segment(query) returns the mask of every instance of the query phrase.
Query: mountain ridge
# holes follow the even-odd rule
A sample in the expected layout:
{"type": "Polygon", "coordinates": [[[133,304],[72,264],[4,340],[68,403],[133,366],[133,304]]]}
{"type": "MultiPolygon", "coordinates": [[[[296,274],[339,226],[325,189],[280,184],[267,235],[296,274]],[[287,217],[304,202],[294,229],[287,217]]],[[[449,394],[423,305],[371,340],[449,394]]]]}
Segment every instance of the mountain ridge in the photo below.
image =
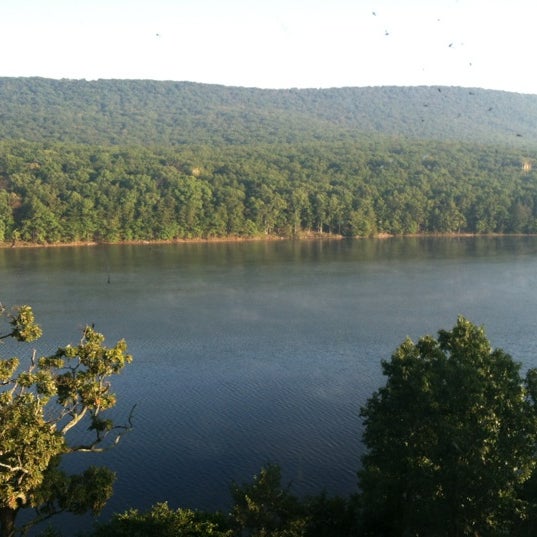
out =
{"type": "Polygon", "coordinates": [[[0,81],[0,139],[21,139],[40,142],[56,141],[100,145],[176,146],[188,144],[235,145],[321,141],[360,140],[375,135],[424,140],[451,141],[518,146],[537,146],[537,95],[452,86],[378,86],[317,89],[263,89],[188,82],[106,79],[88,80],[2,77],[0,81]]]}

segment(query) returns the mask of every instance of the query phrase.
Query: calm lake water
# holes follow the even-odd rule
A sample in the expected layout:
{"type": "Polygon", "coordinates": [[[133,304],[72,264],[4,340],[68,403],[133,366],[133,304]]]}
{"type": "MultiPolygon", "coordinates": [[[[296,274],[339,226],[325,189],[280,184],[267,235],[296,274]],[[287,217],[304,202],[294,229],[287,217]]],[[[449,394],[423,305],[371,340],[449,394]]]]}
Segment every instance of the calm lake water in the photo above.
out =
{"type": "Polygon", "coordinates": [[[135,360],[114,383],[119,402],[115,414],[120,421],[136,403],[135,428],[112,453],[74,457],[67,462],[73,470],[91,464],[106,464],[119,473],[114,495],[103,516],[132,507],[144,508],[167,499],[172,507],[228,508],[230,482],[247,482],[266,462],[279,462],[297,494],[314,494],[324,489],[333,494],[354,493],[361,452],[359,408],[383,381],[380,365],[407,335],[413,338],[453,327],[458,313],[485,327],[490,340],[528,367],[537,365],[537,237],[520,238],[413,238],[380,240],[226,243],[0,250],[0,300],[5,304],[31,303],[46,334],[35,346],[44,354],[80,338],[80,329],[88,322],[106,334],[109,345],[124,337],[135,360]]]}

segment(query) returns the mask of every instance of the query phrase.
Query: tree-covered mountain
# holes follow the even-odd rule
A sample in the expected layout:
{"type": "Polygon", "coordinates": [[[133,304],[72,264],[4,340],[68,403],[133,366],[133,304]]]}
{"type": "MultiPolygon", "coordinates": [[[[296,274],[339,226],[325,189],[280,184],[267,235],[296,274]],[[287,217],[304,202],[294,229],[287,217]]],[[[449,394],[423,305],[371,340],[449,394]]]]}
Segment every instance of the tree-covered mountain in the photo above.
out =
{"type": "Polygon", "coordinates": [[[296,236],[310,232],[358,236],[419,233],[537,233],[537,96],[448,87],[380,88],[351,88],[320,90],[264,90],[176,82],[132,81],[88,81],[0,78],[0,241],[43,243],[87,241],[162,240],[222,237],[296,236]]]}
{"type": "Polygon", "coordinates": [[[537,96],[488,90],[453,87],[385,87],[270,90],[181,82],[134,80],[57,80],[38,78],[0,78],[0,139],[23,139],[31,141],[58,141],[102,145],[175,146],[185,144],[218,144],[287,143],[318,141],[361,140],[374,134],[425,140],[470,142],[522,146],[537,145],[537,96]]]}

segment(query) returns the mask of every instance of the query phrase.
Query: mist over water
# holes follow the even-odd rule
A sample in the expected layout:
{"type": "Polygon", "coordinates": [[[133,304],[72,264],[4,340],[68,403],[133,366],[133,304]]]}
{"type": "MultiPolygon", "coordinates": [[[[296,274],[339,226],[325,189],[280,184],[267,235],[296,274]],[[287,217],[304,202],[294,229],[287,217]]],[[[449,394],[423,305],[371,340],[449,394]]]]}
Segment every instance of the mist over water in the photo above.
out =
{"type": "MultiPolygon", "coordinates": [[[[279,463],[298,494],[315,494],[325,489],[332,494],[354,493],[361,452],[359,408],[383,381],[380,367],[407,335],[413,338],[453,327],[458,313],[485,327],[493,346],[503,348],[526,367],[536,366],[537,238],[415,238],[376,240],[226,243],[0,250],[0,300],[5,304],[31,303],[46,335],[35,345],[41,354],[55,351],[57,346],[79,340],[82,326],[91,322],[106,335],[109,345],[124,337],[135,360],[113,383],[119,401],[113,415],[121,422],[135,403],[135,429],[115,450],[104,455],[77,455],[65,461],[74,470],[105,463],[119,473],[114,495],[103,516],[132,507],[143,509],[165,499],[173,506],[226,510],[230,505],[229,486],[232,481],[246,482],[267,462],[279,463]]],[[[0,355],[6,358],[12,347],[8,343],[0,348],[0,355]]]]}

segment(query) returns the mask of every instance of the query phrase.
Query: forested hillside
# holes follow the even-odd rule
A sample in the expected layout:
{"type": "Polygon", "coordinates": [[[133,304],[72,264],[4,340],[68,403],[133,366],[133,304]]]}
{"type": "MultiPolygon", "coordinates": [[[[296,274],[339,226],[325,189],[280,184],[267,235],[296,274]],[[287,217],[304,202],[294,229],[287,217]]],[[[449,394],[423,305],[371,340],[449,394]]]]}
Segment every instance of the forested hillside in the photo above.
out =
{"type": "Polygon", "coordinates": [[[432,142],[386,141],[376,139],[362,143],[346,142],[219,147],[199,146],[160,149],[101,147],[67,144],[42,144],[23,142],[0,142],[0,240],[39,242],[147,240],[184,238],[241,236],[254,237],[270,235],[295,236],[311,231],[356,236],[370,236],[380,233],[401,234],[435,232],[513,232],[522,233],[537,232],[537,172],[533,167],[537,152],[500,149],[496,147],[432,142]]]}
{"type": "Polygon", "coordinates": [[[422,233],[537,233],[537,96],[458,88],[351,88],[323,90],[262,90],[187,83],[140,81],[85,81],[0,78],[0,241],[44,243],[83,241],[166,240],[189,238],[295,236],[313,232],[353,236],[422,233]]]}
{"type": "Polygon", "coordinates": [[[268,90],[179,82],[108,80],[55,80],[36,78],[0,78],[0,138],[82,143],[155,146],[189,144],[217,144],[294,143],[318,140],[328,141],[358,139],[374,134],[424,139],[524,145],[537,143],[537,95],[526,95],[486,90],[449,87],[394,87],[284,90],[268,90]]]}

